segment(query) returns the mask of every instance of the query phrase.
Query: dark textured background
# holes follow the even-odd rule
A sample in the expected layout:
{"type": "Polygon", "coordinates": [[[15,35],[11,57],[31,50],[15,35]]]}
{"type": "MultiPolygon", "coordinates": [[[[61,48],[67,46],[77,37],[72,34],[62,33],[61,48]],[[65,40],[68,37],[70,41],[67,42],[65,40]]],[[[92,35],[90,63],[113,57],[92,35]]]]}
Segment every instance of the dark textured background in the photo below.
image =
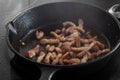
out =
{"type": "MultiPolygon", "coordinates": [[[[5,39],[6,33],[5,24],[11,20],[17,15],[23,11],[30,7],[32,7],[43,4],[52,2],[69,1],[80,2],[89,4],[98,6],[106,10],[108,10],[111,6],[115,4],[120,3],[120,0],[0,0],[0,80],[28,80],[26,79],[19,74],[19,72],[17,72],[14,68],[10,66],[10,59],[14,56],[10,51],[7,46],[6,40],[5,39]]],[[[89,80],[120,80],[120,53],[119,55],[120,51],[120,47],[117,51],[118,54],[115,54],[112,58],[108,66],[111,66],[106,70],[107,72],[106,74],[103,70],[103,73],[98,75],[92,76],[94,77],[89,78],[89,80]]],[[[80,79],[83,80],[85,79],[80,79]]]]}

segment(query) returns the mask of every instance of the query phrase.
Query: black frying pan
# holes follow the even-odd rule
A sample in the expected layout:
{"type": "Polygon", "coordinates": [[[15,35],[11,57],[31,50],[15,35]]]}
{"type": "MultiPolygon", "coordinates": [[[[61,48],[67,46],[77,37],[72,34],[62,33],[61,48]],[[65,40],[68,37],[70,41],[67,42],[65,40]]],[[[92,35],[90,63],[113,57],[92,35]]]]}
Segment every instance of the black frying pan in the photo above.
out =
{"type": "Polygon", "coordinates": [[[18,16],[13,20],[9,23],[12,26],[8,26],[7,36],[7,40],[9,47],[13,52],[17,56],[26,61],[26,62],[33,63],[33,65],[37,65],[42,71],[42,74],[40,80],[47,80],[50,74],[56,70],[64,68],[67,68],[80,70],[80,73],[85,73],[85,74],[90,72],[91,73],[103,67],[108,61],[113,54],[115,54],[116,49],[119,47],[120,43],[120,27],[118,21],[112,15],[105,11],[97,7],[86,4],[81,3],[67,2],[58,2],[56,3],[51,3],[39,6],[28,10],[24,12],[18,16]],[[21,40],[29,42],[30,41],[34,39],[35,38],[28,37],[29,34],[36,29],[39,28],[45,31],[46,33],[46,34],[52,30],[56,29],[61,27],[61,22],[68,21],[72,21],[76,23],[79,18],[81,18],[83,19],[85,23],[84,26],[87,28],[91,28],[95,30],[97,32],[99,32],[107,38],[107,44],[108,42],[111,48],[111,51],[107,54],[96,59],[83,64],[73,65],[54,65],[39,63],[33,61],[24,57],[24,56],[19,45],[19,41],[21,40]],[[47,74],[44,73],[48,70],[49,70],[49,73],[47,74]],[[48,77],[43,77],[46,75],[48,77]],[[58,27],[54,27],[54,25],[56,26],[58,27]],[[26,37],[27,34],[27,39],[26,37]]]}

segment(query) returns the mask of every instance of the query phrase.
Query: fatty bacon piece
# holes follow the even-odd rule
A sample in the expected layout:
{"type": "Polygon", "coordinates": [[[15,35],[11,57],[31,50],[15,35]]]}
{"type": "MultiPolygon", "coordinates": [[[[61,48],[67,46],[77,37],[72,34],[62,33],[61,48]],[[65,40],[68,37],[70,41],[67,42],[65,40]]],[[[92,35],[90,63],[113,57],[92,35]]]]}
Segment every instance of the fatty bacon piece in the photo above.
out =
{"type": "Polygon", "coordinates": [[[36,54],[37,53],[38,53],[40,49],[40,45],[36,45],[36,47],[27,51],[25,54],[26,57],[31,58],[35,56],[36,54]]]}

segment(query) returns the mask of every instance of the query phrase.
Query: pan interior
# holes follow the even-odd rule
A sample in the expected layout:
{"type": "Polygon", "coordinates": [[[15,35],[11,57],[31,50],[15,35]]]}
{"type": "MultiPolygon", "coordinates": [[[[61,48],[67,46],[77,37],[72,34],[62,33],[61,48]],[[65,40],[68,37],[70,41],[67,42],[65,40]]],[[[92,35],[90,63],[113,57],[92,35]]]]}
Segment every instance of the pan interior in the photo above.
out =
{"type": "MultiPolygon", "coordinates": [[[[20,40],[20,42],[16,43],[19,44],[21,44],[21,40],[23,42],[25,42],[27,44],[24,46],[19,45],[18,50],[17,48],[18,52],[19,52],[23,55],[21,56],[25,56],[25,52],[33,48],[38,44],[41,45],[40,42],[40,40],[37,40],[35,36],[35,32],[38,30],[39,31],[43,31],[45,33],[45,37],[49,38],[50,36],[51,38],[50,33],[50,32],[55,30],[56,29],[62,29],[63,25],[62,27],[62,23],[52,23],[52,24],[41,26],[33,30],[29,35],[27,33],[27,37],[25,34],[26,37],[25,38],[20,40]]],[[[100,41],[105,44],[106,47],[111,48],[110,45],[109,41],[103,33],[94,29],[87,27],[85,27],[85,30],[90,31],[92,35],[97,35],[99,41],[100,41]]],[[[37,57],[34,57],[33,60],[36,61],[37,57]]],[[[43,47],[42,50],[44,50],[43,47]]]]}

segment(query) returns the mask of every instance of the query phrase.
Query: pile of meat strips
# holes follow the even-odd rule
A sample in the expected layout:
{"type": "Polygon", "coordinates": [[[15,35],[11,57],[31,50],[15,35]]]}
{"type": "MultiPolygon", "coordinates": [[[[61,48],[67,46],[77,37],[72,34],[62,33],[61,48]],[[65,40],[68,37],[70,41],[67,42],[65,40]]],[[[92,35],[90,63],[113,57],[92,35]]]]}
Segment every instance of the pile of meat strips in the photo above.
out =
{"type": "Polygon", "coordinates": [[[57,65],[71,65],[84,63],[90,60],[95,59],[99,56],[103,55],[109,52],[110,50],[110,49],[106,47],[106,45],[97,39],[97,36],[93,36],[89,31],[85,31],[84,27],[83,26],[83,21],[84,20],[80,19],[78,21],[78,26],[76,26],[73,22],[69,21],[67,21],[63,22],[63,28],[61,29],[56,29],[55,31],[51,31],[50,33],[51,37],[47,38],[45,36],[45,32],[36,30],[36,34],[35,32],[36,38],[39,42],[34,48],[29,50],[25,52],[25,56],[30,59],[34,59],[32,58],[36,57],[36,62],[41,63],[57,65]]]}

